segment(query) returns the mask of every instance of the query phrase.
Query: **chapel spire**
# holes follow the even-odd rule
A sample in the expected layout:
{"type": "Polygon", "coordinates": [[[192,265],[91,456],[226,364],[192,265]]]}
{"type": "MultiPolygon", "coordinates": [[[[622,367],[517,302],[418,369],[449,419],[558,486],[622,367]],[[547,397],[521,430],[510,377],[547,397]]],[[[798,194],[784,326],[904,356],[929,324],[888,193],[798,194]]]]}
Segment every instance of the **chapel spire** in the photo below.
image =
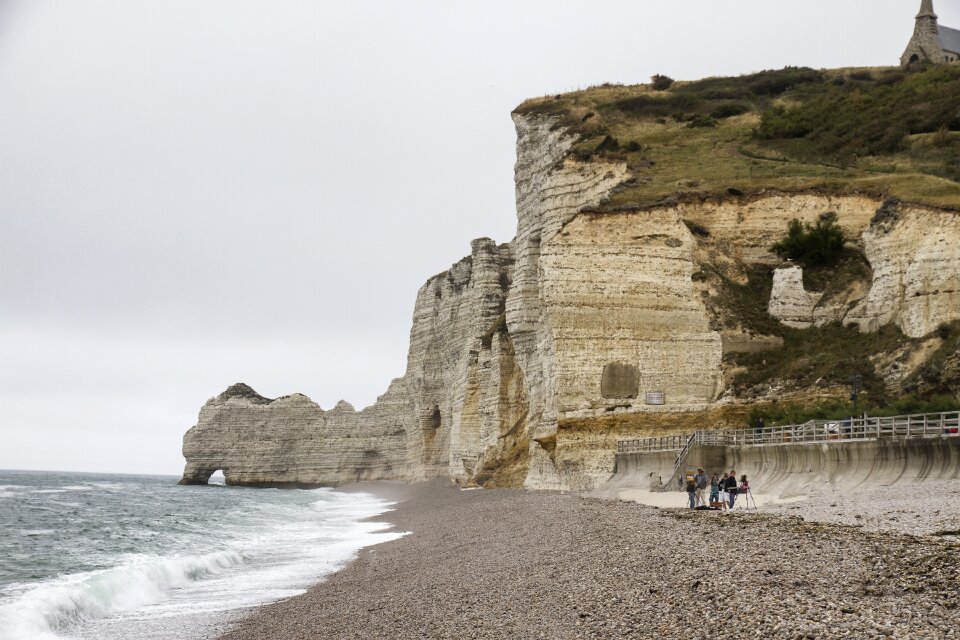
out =
{"type": "Polygon", "coordinates": [[[919,19],[922,18],[933,18],[935,21],[938,17],[934,11],[933,4],[933,0],[922,0],[921,5],[920,11],[916,17],[919,19]]]}

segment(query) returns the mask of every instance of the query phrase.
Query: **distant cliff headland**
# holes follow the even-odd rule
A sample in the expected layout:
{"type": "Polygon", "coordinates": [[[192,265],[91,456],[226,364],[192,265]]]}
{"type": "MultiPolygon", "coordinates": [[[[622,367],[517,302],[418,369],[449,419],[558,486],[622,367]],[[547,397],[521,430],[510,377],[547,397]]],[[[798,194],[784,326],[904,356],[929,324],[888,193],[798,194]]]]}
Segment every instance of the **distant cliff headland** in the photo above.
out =
{"type": "Polygon", "coordinates": [[[515,175],[518,226],[513,241],[473,240],[468,256],[427,281],[417,293],[406,372],[370,407],[358,412],[346,402],[326,411],[301,394],[268,400],[240,383],[209,400],[184,438],[184,483],[205,483],[212,472],[222,469],[228,484],[267,486],[330,485],[356,480],[449,477],[464,485],[523,486],[533,489],[588,489],[611,478],[617,439],[681,433],[700,427],[741,427],[759,416],[778,421],[818,411],[849,411],[850,379],[862,380],[861,408],[920,410],[960,400],[960,65],[921,68],[816,70],[791,68],[738,77],[679,83],[658,75],[650,86],[609,85],[527,101],[512,113],[518,136],[515,175]],[[823,229],[842,239],[828,250],[790,252],[823,229]],[[793,249],[784,242],[794,219],[793,249]]]}

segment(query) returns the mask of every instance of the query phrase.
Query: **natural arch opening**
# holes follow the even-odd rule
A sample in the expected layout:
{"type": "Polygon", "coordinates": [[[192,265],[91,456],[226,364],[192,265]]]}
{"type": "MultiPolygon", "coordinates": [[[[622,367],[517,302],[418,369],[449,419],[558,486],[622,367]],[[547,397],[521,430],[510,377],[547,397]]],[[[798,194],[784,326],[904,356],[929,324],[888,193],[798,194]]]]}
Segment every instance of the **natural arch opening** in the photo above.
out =
{"type": "Polygon", "coordinates": [[[207,480],[207,484],[209,485],[226,486],[225,474],[222,469],[218,469],[211,473],[207,480]]]}

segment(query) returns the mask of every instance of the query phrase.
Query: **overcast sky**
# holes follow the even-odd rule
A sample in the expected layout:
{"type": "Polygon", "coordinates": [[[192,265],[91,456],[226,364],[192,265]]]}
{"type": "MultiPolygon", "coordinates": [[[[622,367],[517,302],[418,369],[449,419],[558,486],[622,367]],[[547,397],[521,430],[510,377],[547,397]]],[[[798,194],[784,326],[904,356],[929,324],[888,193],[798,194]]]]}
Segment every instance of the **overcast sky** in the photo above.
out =
{"type": "MultiPolygon", "coordinates": [[[[640,83],[656,72],[684,80],[794,65],[821,67],[895,64],[910,35],[920,0],[692,1],[508,1],[77,0],[0,0],[0,468],[79,470],[179,474],[181,438],[205,400],[240,380],[267,396],[303,392],[328,409],[342,397],[360,408],[371,403],[404,368],[414,295],[424,280],[467,254],[472,237],[511,240],[515,227],[512,174],[515,137],[509,111],[523,99],[607,82],[640,83]]],[[[960,1],[935,3],[943,23],[960,25],[960,1]]]]}

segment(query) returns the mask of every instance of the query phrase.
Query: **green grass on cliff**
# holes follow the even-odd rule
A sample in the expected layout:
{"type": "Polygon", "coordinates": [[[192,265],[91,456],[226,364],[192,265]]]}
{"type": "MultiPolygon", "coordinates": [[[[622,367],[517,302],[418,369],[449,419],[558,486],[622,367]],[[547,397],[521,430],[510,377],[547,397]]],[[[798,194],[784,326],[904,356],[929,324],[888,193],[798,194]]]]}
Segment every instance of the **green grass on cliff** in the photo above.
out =
{"type": "MultiPolygon", "coordinates": [[[[772,272],[768,267],[758,266],[751,270],[747,284],[739,284],[720,277],[726,306],[737,311],[736,325],[761,335],[774,335],[783,338],[783,347],[757,353],[731,353],[726,356],[727,364],[744,368],[731,382],[737,397],[749,396],[751,392],[762,393],[763,387],[785,381],[807,388],[826,388],[848,385],[853,375],[859,373],[863,379],[863,394],[875,407],[887,406],[893,398],[871,362],[871,357],[914,342],[894,326],[887,326],[874,333],[861,333],[855,328],[833,324],[801,330],[787,327],[769,315],[767,306],[772,286],[772,272]]],[[[861,259],[846,255],[832,271],[840,289],[849,278],[860,277],[861,259]]],[[[818,270],[811,270],[811,275],[819,277],[818,270]]]]}
{"type": "Polygon", "coordinates": [[[602,210],[621,210],[729,194],[754,194],[766,189],[868,194],[960,210],[960,66],[940,66],[908,72],[897,69],[814,70],[796,67],[731,78],[715,78],[676,84],[662,92],[647,86],[606,85],[568,94],[527,101],[517,109],[518,113],[551,115],[579,138],[573,152],[582,159],[605,158],[626,161],[636,177],[604,203],[602,210]]]}
{"type": "MultiPolygon", "coordinates": [[[[855,326],[844,327],[837,323],[800,330],[783,325],[768,314],[766,308],[772,286],[772,272],[768,267],[758,266],[749,271],[747,284],[737,284],[717,273],[727,307],[737,311],[730,328],[740,327],[762,335],[776,335],[783,339],[783,347],[757,353],[730,353],[725,356],[725,363],[740,370],[731,382],[735,394],[741,398],[762,395],[768,386],[786,383],[800,388],[829,390],[849,386],[854,375],[859,374],[863,380],[859,406],[873,415],[893,415],[956,410],[960,380],[945,375],[944,362],[960,352],[960,321],[944,325],[936,331],[943,344],[927,359],[924,365],[894,388],[888,387],[877,371],[874,360],[878,354],[889,354],[901,349],[913,350],[925,340],[907,337],[895,325],[888,325],[873,333],[861,333],[855,326]]],[[[781,424],[848,415],[852,408],[846,400],[826,399],[813,406],[778,403],[759,405],[752,411],[747,424],[754,424],[758,416],[781,424]]],[[[841,291],[848,283],[868,276],[862,255],[850,251],[833,267],[805,270],[805,285],[811,290],[841,291]]]]}
{"type": "MultiPolygon", "coordinates": [[[[841,419],[851,416],[853,412],[852,403],[845,401],[837,400],[823,403],[815,407],[804,406],[792,403],[774,403],[754,406],[745,422],[747,426],[755,426],[761,417],[767,426],[778,425],[801,424],[811,420],[824,420],[841,419]]],[[[920,397],[916,395],[909,395],[897,399],[883,406],[878,406],[868,402],[861,402],[858,406],[858,413],[862,411],[874,416],[912,415],[955,411],[957,406],[956,398],[950,395],[939,395],[927,397],[920,397]]]]}

